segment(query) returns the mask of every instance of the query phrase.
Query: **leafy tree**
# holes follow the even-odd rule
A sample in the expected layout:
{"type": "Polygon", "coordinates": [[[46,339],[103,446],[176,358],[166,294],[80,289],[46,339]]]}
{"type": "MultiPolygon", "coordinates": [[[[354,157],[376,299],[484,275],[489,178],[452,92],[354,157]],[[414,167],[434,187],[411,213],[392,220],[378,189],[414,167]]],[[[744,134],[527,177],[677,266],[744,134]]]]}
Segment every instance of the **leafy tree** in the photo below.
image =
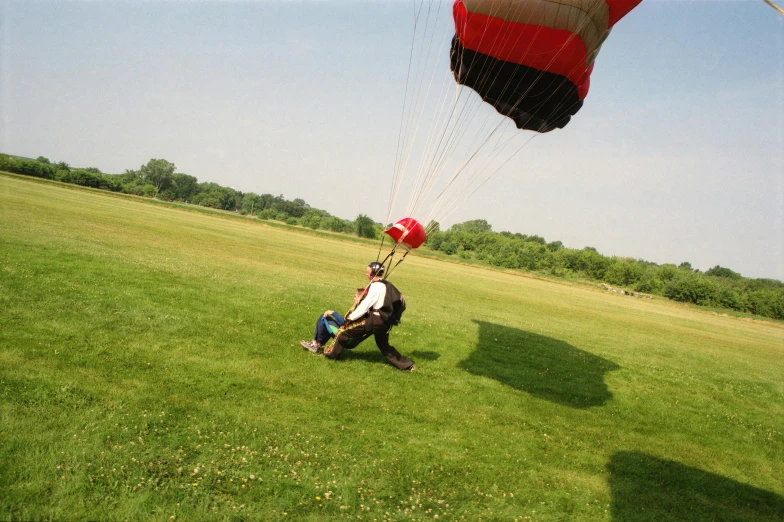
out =
{"type": "Polygon", "coordinates": [[[670,282],[664,290],[664,296],[679,301],[689,302],[707,306],[714,303],[716,291],[716,285],[710,279],[699,274],[695,274],[676,279],[670,282]]]}
{"type": "Polygon", "coordinates": [[[547,249],[553,252],[560,250],[565,247],[561,241],[554,241],[547,244],[547,249]]]}
{"type": "Polygon", "coordinates": [[[644,272],[644,267],[635,261],[627,259],[616,259],[609,267],[605,274],[604,279],[611,284],[625,286],[632,286],[642,279],[644,272]]]}
{"type": "Polygon", "coordinates": [[[289,216],[295,217],[297,218],[301,217],[305,214],[306,208],[302,205],[293,201],[288,201],[284,199],[279,199],[274,203],[274,207],[279,213],[283,213],[289,216]]]}
{"type": "Polygon", "coordinates": [[[14,171],[13,167],[14,163],[13,159],[9,155],[0,153],[0,170],[5,171],[12,172],[14,171]]]}
{"type": "Polygon", "coordinates": [[[377,235],[375,224],[371,218],[363,214],[361,214],[356,218],[355,223],[356,231],[358,236],[368,238],[375,239],[377,235]]]}
{"type": "Polygon", "coordinates": [[[242,204],[240,208],[241,213],[254,215],[262,210],[260,203],[260,197],[256,194],[252,192],[243,195],[242,204]]]}
{"type": "Polygon", "coordinates": [[[486,220],[482,219],[476,219],[453,225],[450,229],[450,231],[460,231],[470,233],[492,232],[492,227],[486,220]]]}
{"type": "Polygon", "coordinates": [[[662,264],[656,271],[656,277],[664,282],[672,281],[671,280],[678,276],[678,269],[672,264],[662,264]]]}
{"type": "Polygon", "coordinates": [[[329,217],[322,218],[320,227],[326,230],[329,230],[335,232],[342,232],[346,231],[347,225],[345,221],[337,217],[333,216],[329,217]]]}
{"type": "Polygon", "coordinates": [[[308,213],[303,216],[300,220],[301,225],[315,230],[319,228],[321,224],[321,218],[318,214],[312,213],[308,213]]]}
{"type": "Polygon", "coordinates": [[[258,201],[260,206],[260,210],[264,210],[272,208],[276,200],[276,198],[270,194],[266,194],[259,195],[259,199],[258,201]]]}
{"type": "Polygon", "coordinates": [[[192,202],[199,205],[214,208],[225,210],[235,210],[237,194],[233,189],[219,185],[215,183],[199,183],[199,192],[194,197],[192,202]]]}
{"type": "Polygon", "coordinates": [[[191,201],[194,196],[198,193],[199,185],[197,178],[188,174],[180,173],[174,173],[171,178],[171,185],[169,189],[170,193],[174,196],[170,198],[179,201],[191,201]]]}
{"type": "Polygon", "coordinates": [[[41,156],[40,156],[35,160],[41,163],[47,164],[47,165],[51,163],[49,159],[45,157],[41,156]]]}
{"type": "Polygon", "coordinates": [[[728,268],[726,268],[716,265],[716,266],[706,271],[704,275],[715,277],[722,277],[730,279],[737,280],[741,279],[742,277],[739,273],[735,272],[728,268]]]}
{"type": "Polygon", "coordinates": [[[139,171],[139,175],[144,182],[153,186],[155,190],[154,197],[157,197],[159,192],[166,189],[171,185],[173,176],[176,169],[174,164],[163,159],[150,159],[148,163],[142,166],[139,171]]]}

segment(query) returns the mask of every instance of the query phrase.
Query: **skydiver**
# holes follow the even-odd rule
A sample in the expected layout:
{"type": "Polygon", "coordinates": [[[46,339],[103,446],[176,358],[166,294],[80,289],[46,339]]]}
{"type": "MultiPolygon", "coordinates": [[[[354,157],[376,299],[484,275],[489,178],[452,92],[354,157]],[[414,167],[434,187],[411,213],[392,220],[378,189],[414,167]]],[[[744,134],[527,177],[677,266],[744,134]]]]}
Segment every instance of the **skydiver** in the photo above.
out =
{"type": "MultiPolygon", "coordinates": [[[[366,269],[366,276],[370,282],[359,300],[355,300],[355,304],[345,317],[346,322],[336,334],[334,340],[327,346],[323,348],[323,355],[331,359],[338,359],[343,350],[354,348],[373,334],[377,346],[381,352],[393,366],[401,370],[415,371],[416,367],[413,362],[399,353],[394,347],[389,344],[389,333],[393,323],[390,318],[393,314],[392,300],[395,294],[400,295],[396,288],[390,282],[382,280],[385,268],[383,264],[378,262],[371,262],[366,269]]],[[[309,347],[303,343],[304,347],[315,354],[321,352],[321,348],[313,345],[309,347]]]]}

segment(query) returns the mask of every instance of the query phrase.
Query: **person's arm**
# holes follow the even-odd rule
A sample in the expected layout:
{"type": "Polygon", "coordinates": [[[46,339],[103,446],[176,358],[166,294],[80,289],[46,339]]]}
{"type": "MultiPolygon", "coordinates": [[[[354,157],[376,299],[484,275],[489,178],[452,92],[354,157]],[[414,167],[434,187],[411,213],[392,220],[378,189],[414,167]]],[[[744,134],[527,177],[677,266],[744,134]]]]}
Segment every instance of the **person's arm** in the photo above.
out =
{"type": "Polygon", "coordinates": [[[349,321],[355,321],[365,315],[377,301],[381,292],[381,286],[383,289],[383,284],[371,284],[367,295],[352,312],[349,313],[346,318],[349,321]]]}

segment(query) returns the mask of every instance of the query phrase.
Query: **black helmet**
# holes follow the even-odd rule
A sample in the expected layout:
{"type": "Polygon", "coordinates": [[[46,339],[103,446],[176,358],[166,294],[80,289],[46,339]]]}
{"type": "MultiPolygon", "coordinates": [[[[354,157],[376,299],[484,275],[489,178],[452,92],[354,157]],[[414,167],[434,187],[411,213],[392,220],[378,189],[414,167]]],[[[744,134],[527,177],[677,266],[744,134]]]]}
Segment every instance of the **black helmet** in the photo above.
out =
{"type": "Polygon", "coordinates": [[[371,275],[374,277],[383,275],[385,270],[385,266],[381,263],[376,261],[372,262],[367,266],[371,269],[371,275]]]}

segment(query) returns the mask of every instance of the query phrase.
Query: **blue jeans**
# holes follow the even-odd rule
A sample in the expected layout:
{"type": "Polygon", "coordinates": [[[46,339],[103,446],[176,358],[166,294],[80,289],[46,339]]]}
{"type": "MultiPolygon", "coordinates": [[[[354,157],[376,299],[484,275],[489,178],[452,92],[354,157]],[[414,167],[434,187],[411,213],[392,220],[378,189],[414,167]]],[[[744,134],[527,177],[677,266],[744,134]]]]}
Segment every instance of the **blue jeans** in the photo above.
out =
{"type": "Polygon", "coordinates": [[[345,324],[344,318],[340,314],[334,313],[326,318],[322,314],[318,319],[316,323],[316,328],[314,338],[319,344],[324,345],[333,337],[339,328],[345,324]]]}

